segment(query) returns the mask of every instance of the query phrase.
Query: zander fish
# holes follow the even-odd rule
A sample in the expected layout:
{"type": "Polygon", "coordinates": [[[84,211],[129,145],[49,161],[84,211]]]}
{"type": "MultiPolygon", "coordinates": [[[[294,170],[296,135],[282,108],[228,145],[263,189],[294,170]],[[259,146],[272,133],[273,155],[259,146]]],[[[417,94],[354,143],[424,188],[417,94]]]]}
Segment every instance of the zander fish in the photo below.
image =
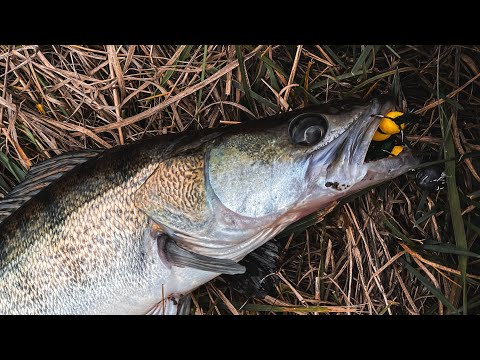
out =
{"type": "Polygon", "coordinates": [[[0,204],[0,314],[124,314],[175,313],[179,298],[221,274],[238,274],[246,270],[237,262],[295,221],[319,209],[330,207],[339,199],[370,186],[399,176],[419,164],[408,150],[398,156],[365,162],[365,155],[382,115],[394,109],[390,101],[375,99],[364,105],[320,105],[226,127],[150,138],[104,151],[86,151],[62,155],[34,166],[23,181],[0,204]]]}

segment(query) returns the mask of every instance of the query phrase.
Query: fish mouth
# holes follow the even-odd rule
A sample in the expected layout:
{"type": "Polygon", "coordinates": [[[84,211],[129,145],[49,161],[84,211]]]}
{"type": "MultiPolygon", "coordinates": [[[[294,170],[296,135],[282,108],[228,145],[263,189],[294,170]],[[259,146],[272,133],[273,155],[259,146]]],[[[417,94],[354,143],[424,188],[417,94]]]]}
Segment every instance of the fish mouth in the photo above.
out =
{"type": "MultiPolygon", "coordinates": [[[[328,166],[326,175],[327,182],[334,183],[350,182],[349,188],[352,190],[358,187],[365,187],[365,182],[376,183],[391,179],[404,173],[418,165],[421,162],[413,155],[411,150],[405,147],[403,151],[397,156],[390,156],[385,152],[385,158],[374,160],[366,160],[367,153],[372,142],[373,137],[383,116],[394,109],[394,103],[388,99],[374,99],[361,116],[354,122],[350,126],[342,135],[333,142],[328,150],[328,155],[332,160],[328,166]],[[359,185],[360,182],[364,184],[359,185]]],[[[327,160],[323,157],[323,161],[327,160]]]]}
{"type": "Polygon", "coordinates": [[[358,121],[352,125],[351,131],[349,131],[350,135],[346,140],[347,146],[350,146],[351,154],[349,161],[352,164],[357,164],[367,170],[365,180],[377,182],[390,179],[402,174],[418,165],[420,162],[419,158],[414,157],[412,152],[409,148],[405,147],[399,155],[395,156],[386,154],[385,158],[374,160],[366,160],[367,153],[373,140],[372,139],[376,131],[383,116],[396,108],[391,100],[380,99],[374,99],[372,105],[365,115],[362,121],[358,121]]]}
{"type": "Polygon", "coordinates": [[[372,139],[378,127],[383,115],[395,109],[392,100],[382,100],[374,99],[368,110],[361,119],[357,120],[351,127],[345,140],[343,145],[343,149],[348,154],[350,154],[349,161],[352,164],[374,163],[376,161],[366,161],[366,156],[372,142],[372,139]]]}

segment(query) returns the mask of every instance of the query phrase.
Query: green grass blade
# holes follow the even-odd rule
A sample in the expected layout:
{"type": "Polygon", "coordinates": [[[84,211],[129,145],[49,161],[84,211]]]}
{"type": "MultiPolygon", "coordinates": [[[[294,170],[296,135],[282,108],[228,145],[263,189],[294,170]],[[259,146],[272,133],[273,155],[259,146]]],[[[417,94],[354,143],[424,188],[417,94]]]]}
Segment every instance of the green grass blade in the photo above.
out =
{"type": "Polygon", "coordinates": [[[275,72],[276,71],[286,78],[288,77],[284,70],[275,63],[269,58],[265,55],[261,56],[257,55],[261,61],[262,61],[266,68],[267,69],[268,77],[270,80],[270,85],[274,88],[276,92],[280,92],[281,88],[278,82],[275,72]]]}
{"type": "Polygon", "coordinates": [[[427,220],[434,215],[439,211],[436,207],[434,207],[424,215],[419,218],[415,221],[414,226],[415,227],[427,220]]]}
{"type": "Polygon", "coordinates": [[[450,244],[436,244],[434,245],[424,245],[421,247],[425,250],[428,250],[441,253],[446,253],[464,256],[476,258],[480,259],[480,254],[475,253],[470,251],[466,251],[458,248],[457,246],[450,244]]]}
{"type": "Polygon", "coordinates": [[[239,64],[239,67],[241,76],[241,80],[245,95],[251,111],[254,110],[253,102],[250,90],[250,88],[248,85],[247,79],[247,75],[245,69],[243,54],[241,47],[242,46],[236,45],[235,44],[236,53],[239,64]]]}
{"type": "Polygon", "coordinates": [[[314,104],[320,104],[321,102],[310,93],[302,86],[297,86],[292,89],[295,94],[306,95],[309,101],[314,104]]]}
{"type": "Polygon", "coordinates": [[[260,58],[265,64],[267,66],[275,70],[280,73],[280,74],[286,78],[288,78],[289,75],[278,65],[269,58],[266,56],[261,56],[260,58]]]}
{"type": "MultiPolygon", "coordinates": [[[[204,50],[202,66],[201,78],[201,82],[203,82],[205,77],[206,62],[208,51],[208,46],[206,45],[204,45],[204,50]]],[[[200,88],[197,99],[197,109],[199,109],[200,108],[203,91],[203,88],[200,88]]]]}
{"type": "MultiPolygon", "coordinates": [[[[178,63],[185,60],[188,56],[190,52],[193,47],[193,45],[189,45],[185,47],[185,48],[182,52],[179,57],[172,65],[174,66],[178,63]]],[[[167,70],[163,76],[160,82],[160,86],[163,86],[170,78],[173,74],[174,74],[175,70],[167,70]]]]}
{"type": "Polygon", "coordinates": [[[461,161],[467,158],[473,158],[480,157],[480,151],[470,151],[472,152],[467,152],[460,156],[459,161],[461,161]]]}
{"type": "Polygon", "coordinates": [[[38,151],[42,151],[38,141],[30,130],[30,129],[23,125],[20,125],[18,128],[21,132],[25,134],[28,139],[35,147],[38,151]]]}
{"type": "Polygon", "coordinates": [[[401,68],[388,71],[382,73],[371,77],[361,83],[353,88],[354,89],[350,90],[348,94],[353,94],[355,93],[360,89],[371,83],[372,83],[383,78],[391,76],[398,72],[399,73],[401,73],[411,71],[416,71],[417,69],[409,67],[403,67],[405,68],[401,68]]]}
{"type": "Polygon", "coordinates": [[[385,216],[383,219],[384,224],[388,227],[387,228],[392,232],[393,235],[398,237],[406,243],[410,245],[414,245],[414,242],[412,241],[407,237],[399,230],[398,230],[396,226],[389,221],[385,216]]]}
{"type": "Polygon", "coordinates": [[[417,210],[416,211],[415,216],[417,216],[417,214],[421,214],[423,209],[426,205],[426,201],[428,196],[428,192],[426,191],[422,191],[422,196],[418,204],[417,210]]]}
{"type": "Polygon", "coordinates": [[[18,182],[20,182],[24,179],[26,172],[20,168],[17,164],[9,159],[3,152],[0,152],[0,163],[2,163],[9,171],[15,178],[18,182]]]}
{"type": "Polygon", "coordinates": [[[438,289],[425,277],[422,275],[403,258],[399,258],[399,260],[411,274],[415,276],[437,299],[441,301],[443,305],[445,305],[453,314],[458,313],[458,311],[438,289]]]}
{"type": "Polygon", "coordinates": [[[456,101],[446,96],[445,96],[441,99],[445,100],[445,103],[449,104],[456,108],[460,110],[464,110],[464,107],[456,101]]]}
{"type": "MultiPolygon", "coordinates": [[[[251,97],[260,103],[267,106],[276,111],[279,111],[280,109],[277,104],[275,104],[272,102],[259,95],[252,90],[250,88],[250,93],[251,97]]],[[[241,84],[234,80],[232,80],[232,83],[233,87],[245,93],[242,84],[241,84]]]]}
{"type": "MultiPolygon", "coordinates": [[[[340,81],[345,80],[356,77],[363,74],[363,73],[364,72],[360,71],[353,72],[355,73],[350,72],[337,76],[333,76],[326,74],[322,76],[325,77],[329,79],[329,81],[339,82],[340,81]]],[[[316,81],[315,83],[311,83],[310,90],[313,90],[324,86],[327,84],[327,80],[322,80],[320,81],[316,81]]]]}
{"type": "Polygon", "coordinates": [[[328,45],[322,45],[322,47],[335,62],[340,65],[343,69],[347,69],[347,67],[336,54],[328,45]]]}
{"type": "Polygon", "coordinates": [[[480,227],[476,226],[476,225],[469,221],[467,221],[466,224],[468,228],[476,233],[477,233],[478,236],[480,236],[480,227]]]}
{"type": "Polygon", "coordinates": [[[479,209],[480,209],[480,202],[476,200],[474,200],[469,197],[464,195],[465,194],[460,193],[461,200],[465,202],[466,204],[475,206],[476,207],[479,209]]]}
{"type": "MultiPolygon", "coordinates": [[[[459,249],[466,251],[468,251],[468,246],[465,233],[465,228],[461,212],[462,212],[456,179],[455,161],[447,161],[445,164],[445,168],[448,200],[450,211],[453,230],[455,241],[459,249]]],[[[445,111],[443,106],[439,106],[440,121],[443,139],[444,139],[444,158],[447,159],[455,157],[455,147],[452,135],[451,124],[445,111]]],[[[467,266],[467,257],[465,256],[459,255],[459,269],[461,273],[461,281],[463,293],[463,313],[467,314],[468,309],[467,294],[467,284],[466,280],[467,266]]]]}
{"type": "Polygon", "coordinates": [[[389,45],[385,45],[386,48],[395,56],[399,59],[401,59],[401,56],[389,45]]]}
{"type": "Polygon", "coordinates": [[[363,48],[363,49],[359,57],[354,65],[351,70],[352,75],[353,74],[360,70],[362,71],[363,74],[365,71],[366,66],[366,62],[368,55],[372,56],[372,51],[373,47],[372,45],[368,45],[363,48]],[[360,69],[365,69],[363,70],[360,69]]]}
{"type": "MultiPolygon", "coordinates": [[[[466,195],[469,199],[474,199],[480,197],[480,190],[475,190],[477,191],[474,191],[466,195]]],[[[480,156],[480,151],[479,154],[480,156]]]]}
{"type": "Polygon", "coordinates": [[[474,302],[470,302],[468,308],[469,312],[470,311],[480,306],[480,301],[476,301],[474,302]]]}
{"type": "Polygon", "coordinates": [[[268,79],[270,79],[270,84],[274,90],[278,93],[280,90],[280,88],[274,72],[273,68],[267,65],[265,65],[267,69],[268,79]]]}

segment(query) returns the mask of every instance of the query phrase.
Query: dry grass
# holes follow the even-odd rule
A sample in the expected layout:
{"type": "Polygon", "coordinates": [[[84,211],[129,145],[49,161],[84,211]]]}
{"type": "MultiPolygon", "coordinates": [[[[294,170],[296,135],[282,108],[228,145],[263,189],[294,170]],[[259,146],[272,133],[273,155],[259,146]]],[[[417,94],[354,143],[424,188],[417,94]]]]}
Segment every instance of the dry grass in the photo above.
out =
{"type": "Polygon", "coordinates": [[[480,149],[479,84],[480,47],[474,46],[199,46],[0,46],[0,197],[19,181],[31,164],[64,152],[85,148],[108,148],[149,136],[220,126],[329,100],[348,97],[365,98],[385,93],[393,94],[403,109],[415,110],[423,119],[407,130],[407,138],[419,152],[433,154],[432,160],[464,155],[461,160],[450,167],[450,186],[437,193],[423,193],[408,174],[369,191],[336,209],[320,222],[283,239],[285,251],[279,271],[280,282],[274,291],[263,299],[247,299],[229,287],[219,278],[194,292],[193,311],[206,314],[227,313],[241,314],[274,313],[421,314],[478,313],[479,293],[478,237],[480,233],[479,209],[480,181],[477,157],[480,149]],[[469,250],[465,294],[461,290],[462,279],[459,258],[464,259],[469,250]]]}

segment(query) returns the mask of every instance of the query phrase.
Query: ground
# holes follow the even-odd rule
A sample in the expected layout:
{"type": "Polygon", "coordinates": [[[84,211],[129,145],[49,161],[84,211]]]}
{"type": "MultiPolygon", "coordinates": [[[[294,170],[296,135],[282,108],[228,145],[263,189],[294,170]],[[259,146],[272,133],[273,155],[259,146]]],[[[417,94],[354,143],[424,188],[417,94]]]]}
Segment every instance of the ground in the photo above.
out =
{"type": "Polygon", "coordinates": [[[392,95],[403,112],[413,112],[419,117],[404,130],[404,141],[428,161],[440,161],[441,170],[447,174],[444,189],[428,191],[420,187],[412,173],[370,190],[339,206],[322,220],[312,216],[276,238],[280,256],[272,287],[265,292],[250,298],[234,289],[226,278],[219,278],[193,292],[192,312],[199,314],[462,314],[479,312],[480,247],[477,240],[480,233],[479,205],[480,185],[478,156],[480,151],[479,84],[480,46],[317,45],[221,46],[212,45],[126,46],[0,46],[0,198],[21,180],[30,166],[42,160],[67,151],[88,148],[106,148],[154,135],[227,125],[331,100],[365,99],[384,94],[392,95]]]}

